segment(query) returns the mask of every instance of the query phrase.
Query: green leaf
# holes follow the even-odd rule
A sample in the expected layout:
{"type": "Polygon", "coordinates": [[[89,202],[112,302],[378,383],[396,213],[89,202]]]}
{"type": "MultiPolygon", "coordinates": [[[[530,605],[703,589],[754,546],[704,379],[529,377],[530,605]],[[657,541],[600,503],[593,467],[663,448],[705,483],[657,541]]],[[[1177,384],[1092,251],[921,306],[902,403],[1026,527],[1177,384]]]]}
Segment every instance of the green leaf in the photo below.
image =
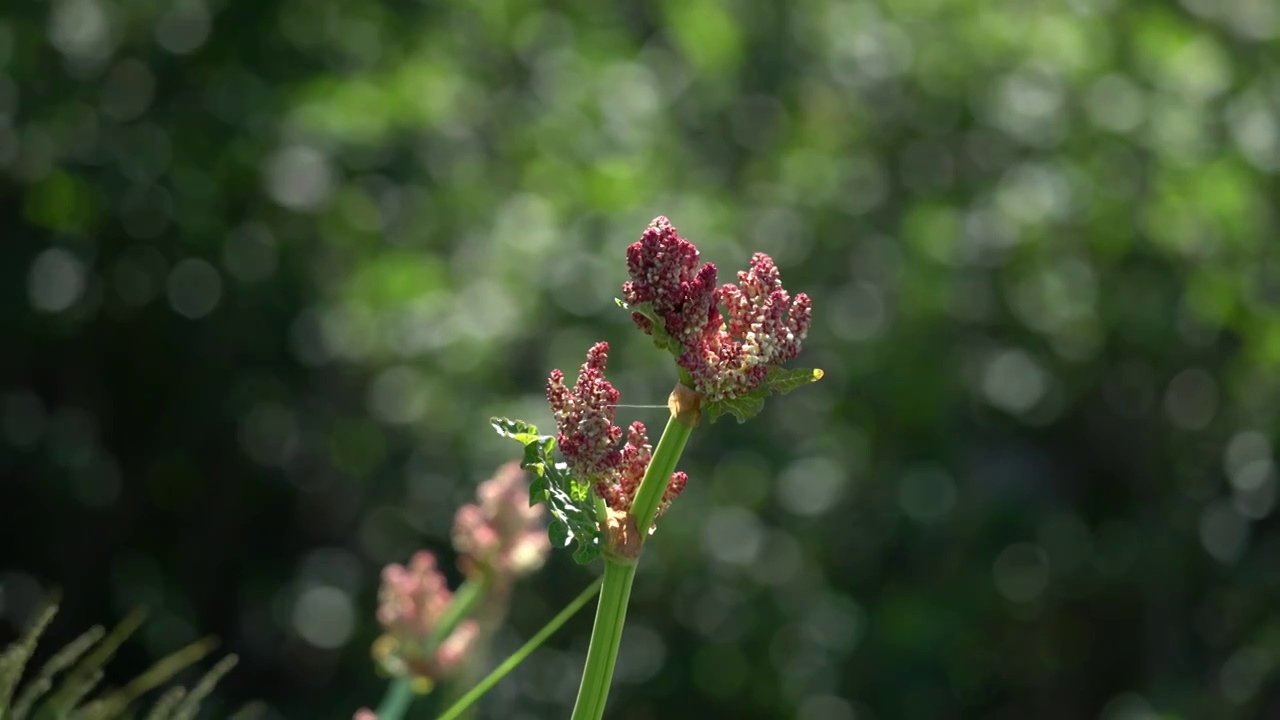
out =
{"type": "Polygon", "coordinates": [[[536,427],[522,421],[503,418],[491,418],[491,424],[499,435],[517,440],[525,447],[520,466],[535,476],[530,486],[530,506],[545,502],[553,518],[548,529],[549,537],[554,546],[565,547],[575,542],[574,560],[585,565],[599,555],[602,540],[590,483],[573,477],[569,472],[566,463],[556,463],[553,456],[556,441],[553,436],[538,435],[536,427]]]}
{"type": "Polygon", "coordinates": [[[767,388],[771,393],[784,394],[819,380],[825,375],[821,369],[801,369],[789,370],[776,366],[770,368],[762,386],[767,388]]]}
{"type": "Polygon", "coordinates": [[[539,439],[536,426],[521,421],[495,417],[490,420],[491,424],[500,436],[512,438],[526,445],[539,439]]]}
{"type": "Polygon", "coordinates": [[[758,414],[764,406],[764,394],[759,389],[740,397],[727,399],[711,403],[704,407],[710,420],[713,424],[720,415],[729,414],[733,415],[740,424],[758,414]]]}
{"type": "Polygon", "coordinates": [[[682,345],[670,336],[665,329],[665,321],[654,312],[651,303],[647,302],[632,306],[620,299],[615,298],[615,303],[620,307],[631,312],[637,313],[648,319],[652,325],[651,336],[656,347],[660,349],[666,349],[674,356],[679,357],[683,350],[682,345]]]}
{"type": "Polygon", "coordinates": [[[743,396],[709,403],[704,407],[712,424],[720,415],[732,414],[740,424],[755,416],[762,410],[765,398],[772,394],[784,394],[802,386],[815,382],[823,377],[824,373],[821,369],[801,369],[789,370],[776,366],[770,368],[761,384],[758,388],[743,396]]]}

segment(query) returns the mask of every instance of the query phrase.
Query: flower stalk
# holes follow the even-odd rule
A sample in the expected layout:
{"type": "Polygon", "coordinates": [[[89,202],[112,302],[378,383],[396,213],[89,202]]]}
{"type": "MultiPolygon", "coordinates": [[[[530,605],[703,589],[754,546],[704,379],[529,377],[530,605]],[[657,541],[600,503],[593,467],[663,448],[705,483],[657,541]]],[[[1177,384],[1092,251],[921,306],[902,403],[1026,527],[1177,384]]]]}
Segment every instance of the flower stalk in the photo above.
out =
{"type": "Polygon", "coordinates": [[[797,355],[812,323],[811,299],[803,292],[792,297],[783,287],[777,267],[765,253],[753,254],[748,270],[737,273],[738,283],[717,286],[715,265],[699,263],[699,251],[664,217],[656,218],[626,253],[629,276],[618,304],[629,311],[637,327],[674,358],[680,381],[669,396],[670,417],[655,448],[650,446],[644,424],[635,421],[625,430],[614,423],[620,393],[605,377],[609,345],[600,341],[591,348],[572,387],[558,368],[551,372],[546,389],[557,431],[554,436],[540,435],[535,427],[519,421],[493,418],[495,430],[524,444],[523,467],[537,475],[530,489],[530,502],[547,504],[553,517],[549,532],[553,545],[565,547],[575,542],[574,558],[583,565],[601,556],[605,565],[592,635],[572,720],[598,720],[604,715],[636,570],[644,543],[689,479],[675,467],[704,411],[712,421],[727,413],[742,422],[759,413],[767,396],[788,392],[823,377],[820,370],[786,370],[781,365],[797,355]],[[557,447],[564,462],[552,456],[557,447]]]}

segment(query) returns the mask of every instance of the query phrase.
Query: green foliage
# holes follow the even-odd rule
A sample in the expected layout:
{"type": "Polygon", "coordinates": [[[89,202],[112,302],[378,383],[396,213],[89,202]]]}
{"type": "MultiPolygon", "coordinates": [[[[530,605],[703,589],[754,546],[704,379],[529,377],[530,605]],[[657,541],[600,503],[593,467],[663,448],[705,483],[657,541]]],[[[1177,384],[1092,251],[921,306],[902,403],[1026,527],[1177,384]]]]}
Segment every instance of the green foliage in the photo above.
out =
{"type": "Polygon", "coordinates": [[[796,369],[790,370],[779,367],[770,367],[760,386],[748,394],[739,397],[708,403],[703,408],[713,424],[720,415],[731,414],[742,423],[758,414],[763,409],[765,397],[775,394],[784,394],[803,386],[820,380],[825,373],[819,369],[796,369]]]}
{"type": "MultiPolygon", "coordinates": [[[[118,649],[140,626],[145,616],[141,611],[133,612],[108,635],[100,625],[88,630],[54,654],[21,690],[17,692],[25,669],[35,651],[38,641],[58,611],[55,603],[42,610],[26,633],[0,655],[0,720],[109,720],[132,717],[136,711],[135,705],[142,696],[159,687],[207,655],[218,643],[212,638],[202,639],[160,660],[144,673],[117,690],[104,692],[95,700],[83,702],[100,684],[104,673],[103,668],[118,649]]],[[[215,684],[238,662],[235,655],[227,655],[201,679],[190,694],[180,687],[169,689],[155,702],[146,717],[150,720],[195,720],[201,701],[209,695],[215,684]]]]}
{"type": "Polygon", "coordinates": [[[651,325],[650,335],[656,348],[666,350],[676,357],[680,355],[683,347],[669,335],[665,329],[665,322],[654,312],[651,302],[639,303],[633,306],[616,297],[613,301],[620,307],[630,312],[638,313],[650,321],[651,325]]]}
{"type": "Polygon", "coordinates": [[[522,421],[494,417],[489,421],[500,436],[511,438],[522,444],[524,448],[521,466],[535,475],[530,487],[530,504],[546,503],[553,518],[547,530],[553,547],[566,547],[571,543],[577,543],[572,556],[577,563],[586,564],[598,557],[601,549],[601,531],[590,484],[572,476],[565,463],[556,463],[553,457],[555,437],[547,435],[539,435],[536,427],[522,421]]]}

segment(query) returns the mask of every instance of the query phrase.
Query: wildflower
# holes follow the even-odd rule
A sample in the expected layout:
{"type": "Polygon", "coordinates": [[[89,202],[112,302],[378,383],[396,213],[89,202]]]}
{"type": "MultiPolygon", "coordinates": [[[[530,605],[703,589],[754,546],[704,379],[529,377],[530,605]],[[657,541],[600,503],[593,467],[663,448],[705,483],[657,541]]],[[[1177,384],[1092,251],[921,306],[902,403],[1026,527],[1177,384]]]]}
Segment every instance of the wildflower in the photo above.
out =
{"type": "Polygon", "coordinates": [[[357,710],[353,717],[353,720],[378,720],[378,716],[372,711],[367,708],[362,708],[357,710]]]}
{"type": "Polygon", "coordinates": [[[386,632],[374,645],[374,657],[391,675],[438,678],[448,674],[473,642],[478,631],[473,621],[464,621],[428,655],[427,650],[433,634],[454,597],[431,552],[420,551],[412,557],[408,567],[397,564],[388,565],[383,571],[377,613],[377,619],[386,632]]]}
{"type": "Polygon", "coordinates": [[[557,443],[573,474],[584,479],[596,478],[613,470],[621,460],[621,455],[616,446],[622,435],[622,430],[613,424],[619,393],[604,377],[603,372],[607,363],[608,343],[600,341],[590,349],[572,391],[564,383],[564,373],[558,369],[552,371],[547,386],[547,397],[556,421],[558,430],[557,443]]]}
{"type": "MultiPolygon", "coordinates": [[[[601,342],[592,347],[572,390],[565,386],[563,372],[552,370],[547,389],[548,399],[557,423],[557,441],[572,475],[592,484],[609,507],[619,513],[629,512],[637,490],[653,454],[643,423],[633,422],[629,429],[626,442],[618,447],[624,431],[613,423],[619,393],[603,375],[607,361],[608,343],[601,342]]],[[[683,488],[687,478],[683,472],[676,472],[669,481],[659,512],[666,509],[683,488]]]]}
{"type": "MultiPolygon", "coordinates": [[[[698,250],[681,236],[664,216],[654,219],[639,241],[628,248],[627,257],[631,279],[622,286],[626,301],[634,306],[648,302],[654,317],[662,319],[666,333],[679,343],[677,362],[689,375],[698,394],[712,402],[736,398],[757,389],[772,367],[779,366],[797,355],[812,323],[811,299],[801,292],[793,300],[782,286],[779,273],[771,258],[763,253],[754,253],[748,270],[737,274],[739,282],[715,288],[715,267],[709,263],[697,268],[698,250]]],[[[637,325],[648,334],[653,334],[652,322],[644,314],[632,313],[637,325]]]]}
{"type": "Polygon", "coordinates": [[[469,573],[490,572],[501,580],[510,580],[536,570],[542,566],[550,549],[550,541],[540,521],[547,509],[542,505],[530,506],[528,500],[528,484],[518,462],[511,462],[500,467],[492,478],[480,484],[477,492],[478,504],[465,504],[456,512],[453,531],[453,546],[463,557],[464,570],[469,573]]]}
{"type": "MultiPolygon", "coordinates": [[[[721,324],[716,285],[716,268],[711,262],[698,267],[699,252],[693,244],[681,237],[664,215],[653,220],[643,234],[641,240],[629,246],[626,253],[630,280],[623,284],[624,299],[632,306],[650,302],[653,314],[662,319],[666,333],[685,347],[692,347],[709,332],[714,332],[721,324]]],[[[652,334],[651,320],[639,313],[633,313],[633,320],[646,334],[652,334]]]]}
{"type": "MultiPolygon", "coordinates": [[[[636,421],[629,426],[627,442],[621,450],[622,459],[616,472],[596,484],[597,492],[610,508],[620,513],[629,513],[637,491],[652,457],[652,449],[643,423],[636,421]]],[[[659,517],[683,490],[688,476],[683,472],[675,472],[669,480],[655,517],[659,517]]]]}

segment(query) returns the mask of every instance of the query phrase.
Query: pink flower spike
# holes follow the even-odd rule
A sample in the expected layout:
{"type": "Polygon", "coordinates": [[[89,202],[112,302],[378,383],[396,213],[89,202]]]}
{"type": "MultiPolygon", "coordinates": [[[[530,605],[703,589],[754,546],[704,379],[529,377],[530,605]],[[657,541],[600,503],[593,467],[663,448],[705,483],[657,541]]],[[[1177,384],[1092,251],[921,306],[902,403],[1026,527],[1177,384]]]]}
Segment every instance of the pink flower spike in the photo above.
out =
{"type": "MultiPolygon", "coordinates": [[[[715,266],[709,263],[698,267],[699,252],[693,244],[680,237],[676,229],[664,215],[652,221],[640,240],[627,248],[627,260],[630,280],[623,284],[624,299],[632,306],[650,302],[654,315],[662,319],[666,333],[687,349],[721,324],[715,266]]],[[[644,332],[652,334],[651,322],[640,313],[633,313],[633,319],[644,332]]]]}
{"type": "MultiPolygon", "coordinates": [[[[636,421],[629,427],[627,443],[622,448],[622,461],[617,471],[610,477],[597,483],[597,492],[606,502],[611,509],[620,513],[629,513],[640,485],[652,458],[652,448],[643,423],[636,421]]],[[[655,520],[670,506],[672,500],[679,495],[687,481],[687,475],[682,472],[675,472],[669,481],[656,515],[655,520]]]]}
{"type": "Polygon", "coordinates": [[[573,388],[567,388],[564,383],[564,374],[558,369],[552,371],[547,386],[547,397],[557,424],[557,443],[573,475],[590,481],[600,478],[616,468],[621,459],[621,454],[617,446],[622,437],[622,429],[613,424],[620,393],[604,377],[609,345],[601,341],[590,349],[573,388]]]}
{"type": "Polygon", "coordinates": [[[470,645],[465,641],[470,630],[459,624],[429,657],[424,650],[453,598],[445,579],[438,569],[434,555],[426,551],[420,551],[413,556],[408,567],[392,563],[383,569],[377,617],[386,632],[374,645],[374,657],[392,675],[438,678],[447,672],[447,667],[454,667],[460,654],[470,645]]]}
{"type": "Polygon", "coordinates": [[[725,306],[725,322],[715,335],[704,339],[701,344],[687,349],[676,361],[693,377],[696,392],[712,402],[739,397],[757,388],[772,367],[780,366],[798,355],[812,323],[811,300],[805,293],[797,294],[793,300],[782,286],[778,270],[770,257],[763,253],[755,253],[748,270],[738,273],[739,284],[726,284],[720,288],[719,295],[725,306]]]}
{"type": "Polygon", "coordinates": [[[427,638],[451,601],[453,596],[442,573],[438,570],[434,555],[427,551],[420,551],[412,557],[408,567],[393,563],[384,568],[377,612],[377,619],[387,631],[397,636],[427,638]]]}
{"type": "Polygon", "coordinates": [[[479,624],[473,620],[467,620],[460,623],[451,635],[438,647],[435,662],[441,675],[448,675],[459,666],[469,650],[476,645],[480,633],[479,624]]]}
{"type": "Polygon", "coordinates": [[[550,550],[550,542],[541,521],[547,509],[542,505],[530,506],[528,500],[528,481],[518,462],[510,462],[500,467],[492,478],[480,484],[477,491],[479,503],[464,505],[456,512],[453,533],[453,546],[464,558],[464,567],[469,571],[491,572],[506,582],[540,568],[550,550]]]}

